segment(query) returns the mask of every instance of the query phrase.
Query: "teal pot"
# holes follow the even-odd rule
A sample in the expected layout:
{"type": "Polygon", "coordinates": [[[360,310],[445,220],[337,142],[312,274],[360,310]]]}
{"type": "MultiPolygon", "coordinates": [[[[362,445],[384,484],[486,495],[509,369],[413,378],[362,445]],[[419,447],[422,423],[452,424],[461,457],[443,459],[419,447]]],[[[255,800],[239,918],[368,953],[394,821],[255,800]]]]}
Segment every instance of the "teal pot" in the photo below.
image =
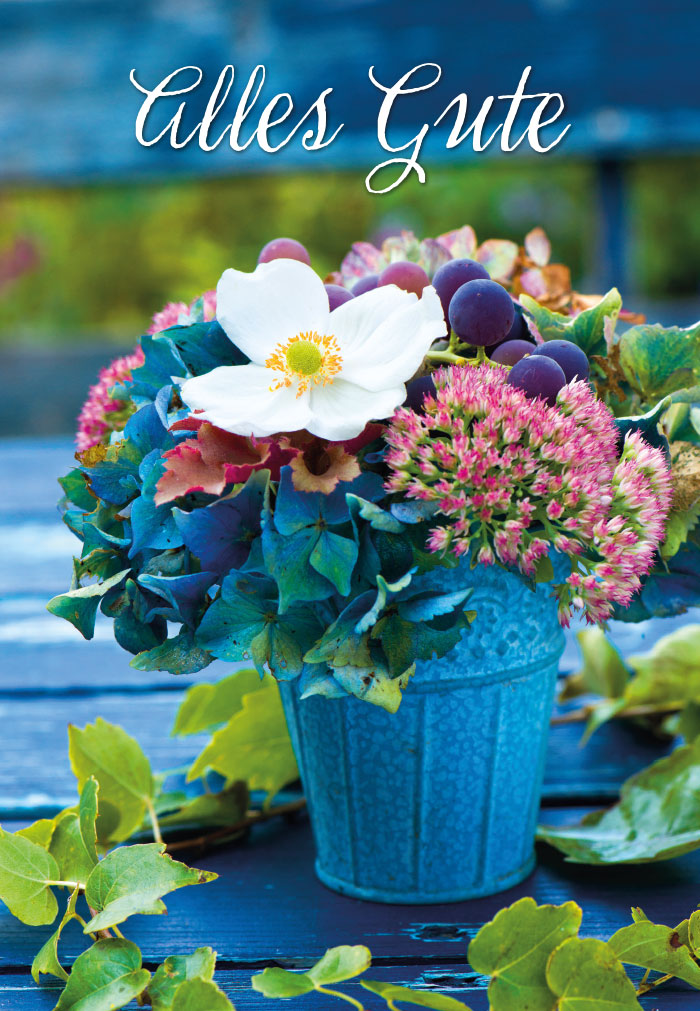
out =
{"type": "Polygon", "coordinates": [[[466,606],[477,611],[476,621],[454,650],[443,659],[419,663],[395,715],[353,697],[331,700],[316,696],[301,700],[294,682],[280,683],[282,700],[308,803],[317,852],[316,871],[321,881],[331,889],[353,897],[388,903],[438,903],[463,900],[499,892],[521,882],[534,868],[534,843],[557,670],[564,642],[550,585],[540,585],[534,593],[516,576],[496,567],[471,569],[464,563],[456,570],[440,570],[435,576],[445,588],[473,585],[475,591],[466,606]]]}

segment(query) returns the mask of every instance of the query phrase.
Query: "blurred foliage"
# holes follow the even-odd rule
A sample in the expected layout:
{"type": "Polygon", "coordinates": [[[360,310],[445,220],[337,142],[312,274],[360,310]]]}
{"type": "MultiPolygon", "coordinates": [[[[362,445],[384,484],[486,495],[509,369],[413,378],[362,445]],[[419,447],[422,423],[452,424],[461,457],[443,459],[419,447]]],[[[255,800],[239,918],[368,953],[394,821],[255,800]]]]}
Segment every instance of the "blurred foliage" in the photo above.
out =
{"type": "MultiPolygon", "coordinates": [[[[469,222],[481,237],[519,238],[534,225],[542,225],[550,236],[557,259],[570,265],[575,282],[584,286],[595,256],[595,172],[591,164],[549,161],[544,171],[540,162],[508,160],[429,170],[426,186],[411,180],[384,197],[367,194],[361,172],[263,176],[54,189],[16,189],[0,194],[0,342],[46,345],[105,336],[124,346],[144,329],[151,315],[168,300],[187,300],[214,284],[225,266],[253,269],[259,248],[274,235],[295,235],[310,249],[314,266],[323,274],[336,267],[354,239],[382,237],[404,226],[424,235],[434,235],[469,222]]],[[[630,167],[635,286],[650,295],[687,294],[697,291],[696,251],[700,246],[700,207],[696,182],[700,159],[642,161],[630,167]]]]}

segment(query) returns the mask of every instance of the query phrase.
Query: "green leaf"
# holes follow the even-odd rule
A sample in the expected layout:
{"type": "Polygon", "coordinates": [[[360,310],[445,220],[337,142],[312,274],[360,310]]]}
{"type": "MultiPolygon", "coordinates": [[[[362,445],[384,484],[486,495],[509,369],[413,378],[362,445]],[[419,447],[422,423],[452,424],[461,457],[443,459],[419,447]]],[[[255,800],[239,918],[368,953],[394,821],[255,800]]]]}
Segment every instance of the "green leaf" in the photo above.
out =
{"type": "Polygon", "coordinates": [[[178,888],[212,881],[217,877],[215,873],[188,867],[165,854],[163,844],[145,844],[118,848],[107,854],[92,872],[86,884],[85,896],[89,905],[96,913],[86,926],[85,932],[94,932],[111,927],[138,913],[149,914],[166,913],[166,908],[160,897],[178,888]]]}
{"type": "Polygon", "coordinates": [[[629,657],[628,662],[635,672],[635,676],[630,682],[625,692],[626,701],[629,706],[658,703],[667,706],[682,704],[684,701],[700,697],[700,624],[691,624],[682,627],[658,640],[648,653],[629,657]]]}
{"type": "Polygon", "coordinates": [[[96,839],[96,822],[98,811],[98,797],[99,785],[95,777],[90,777],[85,783],[81,792],[78,811],[80,831],[85,849],[94,866],[97,862],[96,839]]]}
{"type": "Polygon", "coordinates": [[[57,816],[55,829],[48,850],[55,860],[59,869],[59,879],[64,880],[76,881],[84,883],[97,863],[96,854],[94,860],[87,850],[81,832],[78,813],[68,810],[57,816]]]}
{"type": "Polygon", "coordinates": [[[317,985],[325,986],[350,979],[360,974],[371,966],[371,952],[365,945],[342,945],[327,950],[320,960],[307,972],[308,977],[317,985]]]}
{"type": "Polygon", "coordinates": [[[643,324],[629,328],[618,340],[620,367],[625,378],[644,403],[652,403],[666,395],[698,383],[700,379],[700,322],[687,328],[673,327],[665,328],[659,324],[643,324]]]}
{"type": "Polygon", "coordinates": [[[285,785],[298,777],[298,771],[285,720],[277,684],[271,676],[267,675],[256,686],[255,690],[244,695],[242,699],[242,707],[223,728],[217,731],[188,771],[188,782],[201,776],[211,767],[230,781],[245,780],[250,789],[262,789],[268,792],[268,800],[285,785]]]}
{"type": "Polygon", "coordinates": [[[69,725],[69,754],[72,768],[81,790],[91,776],[99,782],[101,813],[97,823],[99,840],[105,840],[103,809],[107,807],[118,812],[118,820],[109,833],[109,838],[116,842],[125,840],[140,827],[149,801],[154,797],[154,782],[149,762],[136,741],[121,728],[98,717],[94,724],[88,724],[83,730],[69,725]]]}
{"type": "Polygon", "coordinates": [[[161,828],[171,828],[188,825],[203,828],[230,826],[243,819],[248,809],[249,796],[246,782],[238,781],[224,791],[217,793],[205,793],[187,802],[177,811],[160,818],[161,828]]]}
{"type": "Polygon", "coordinates": [[[153,1011],[171,1011],[175,995],[178,989],[186,980],[199,979],[212,981],[215,969],[216,953],[209,947],[203,947],[186,956],[171,956],[165,959],[154,974],[148,988],[148,998],[153,1011]]]}
{"type": "Polygon", "coordinates": [[[499,912],[493,920],[483,926],[469,945],[468,955],[469,963],[475,971],[492,977],[487,991],[492,1011],[519,1011],[526,1007],[532,1011],[553,1011],[555,1001],[546,980],[546,966],[552,951],[568,938],[576,936],[581,923],[582,911],[573,901],[560,906],[548,905],[538,906],[533,898],[525,897],[499,912]]]}
{"type": "Polygon", "coordinates": [[[568,680],[563,698],[569,698],[576,694],[591,693],[608,698],[617,698],[623,694],[629,678],[629,672],[618,651],[610,641],[603,630],[598,626],[593,626],[576,633],[583,660],[582,669],[568,680]]]}
{"type": "Polygon", "coordinates": [[[687,936],[688,944],[697,959],[700,955],[700,911],[694,911],[687,922],[687,936]]]}
{"type": "Polygon", "coordinates": [[[672,928],[647,921],[633,923],[619,930],[609,939],[608,943],[621,962],[673,975],[700,990],[700,967],[694,960],[689,949],[683,943],[678,931],[672,928]]]}
{"type": "Polygon", "coordinates": [[[124,939],[112,938],[99,940],[90,948],[76,959],[65,988],[54,1011],[113,1011],[126,1005],[146,988],[150,979],[150,972],[141,968],[141,953],[136,945],[124,939]]]}
{"type": "Polygon", "coordinates": [[[700,738],[691,745],[682,746],[626,781],[622,786],[620,801],[609,809],[588,814],[578,824],[562,827],[540,826],[537,837],[565,853],[568,861],[593,864],[638,863],[672,858],[700,847],[700,738]]]}
{"type": "Polygon", "coordinates": [[[583,939],[576,937],[567,940],[551,953],[546,972],[547,984],[558,999],[556,1005],[557,1011],[593,1011],[602,1007],[609,1011],[640,1011],[641,1007],[637,999],[634,986],[629,979],[611,947],[603,941],[591,938],[583,939]]]}
{"type": "Polygon", "coordinates": [[[395,984],[377,981],[361,980],[360,982],[363,987],[386,1001],[409,1003],[433,1009],[437,1011],[471,1011],[464,1003],[446,995],[430,991],[421,991],[395,984]]]}
{"type": "Polygon", "coordinates": [[[352,575],[354,567],[358,557],[358,547],[355,542],[325,529],[320,534],[316,543],[309,556],[309,562],[312,568],[331,582],[341,596],[347,596],[350,592],[352,575]]]}
{"type": "Polygon", "coordinates": [[[314,983],[306,973],[292,972],[278,967],[268,967],[261,973],[251,977],[251,983],[254,990],[270,998],[289,998],[306,994],[312,992],[315,988],[314,983]]]}
{"type": "Polygon", "coordinates": [[[665,539],[659,550],[662,558],[667,559],[676,555],[682,545],[687,539],[689,534],[697,525],[700,520],[700,500],[685,510],[672,510],[667,520],[665,532],[665,539]]]}
{"type": "Polygon", "coordinates": [[[685,739],[686,744],[692,744],[700,735],[700,702],[692,700],[687,703],[680,714],[674,731],[685,739]]]}
{"type": "Polygon", "coordinates": [[[76,887],[69,898],[66,910],[57,929],[45,943],[34,958],[31,968],[31,974],[36,984],[40,984],[40,974],[53,975],[64,981],[68,981],[68,974],[62,967],[58,958],[58,944],[63,928],[75,915],[77,899],[80,893],[80,889],[76,887]]]}
{"type": "Polygon", "coordinates": [[[46,882],[59,880],[59,869],[55,860],[43,847],[23,836],[12,834],[0,828],[0,898],[16,918],[29,925],[41,925],[53,923],[58,911],[57,901],[46,882]]]}
{"type": "Polygon", "coordinates": [[[176,715],[173,735],[185,736],[208,731],[226,722],[242,708],[244,695],[257,689],[262,681],[260,675],[254,668],[237,671],[216,683],[208,683],[198,684],[188,689],[176,715]]]}
{"type": "Polygon", "coordinates": [[[44,818],[37,821],[28,826],[17,831],[14,835],[26,838],[47,850],[48,849],[55,827],[55,819],[44,818]]]}
{"type": "Polygon", "coordinates": [[[234,1011],[234,1006],[214,982],[201,979],[192,979],[182,983],[178,989],[172,1005],[172,1011],[234,1011]]]}
{"type": "Polygon", "coordinates": [[[520,302],[533,318],[539,332],[545,341],[556,339],[565,339],[578,345],[588,356],[605,353],[605,322],[607,318],[616,323],[622,304],[621,297],[617,289],[613,287],[598,304],[581,312],[574,317],[566,316],[548,309],[526,294],[520,295],[520,302]]]}
{"type": "Polygon", "coordinates": [[[93,639],[96,614],[101,600],[107,592],[121,584],[129,573],[130,569],[124,569],[103,582],[72,590],[64,594],[57,595],[48,602],[47,609],[52,613],[67,620],[76,627],[86,639],[93,639]]]}

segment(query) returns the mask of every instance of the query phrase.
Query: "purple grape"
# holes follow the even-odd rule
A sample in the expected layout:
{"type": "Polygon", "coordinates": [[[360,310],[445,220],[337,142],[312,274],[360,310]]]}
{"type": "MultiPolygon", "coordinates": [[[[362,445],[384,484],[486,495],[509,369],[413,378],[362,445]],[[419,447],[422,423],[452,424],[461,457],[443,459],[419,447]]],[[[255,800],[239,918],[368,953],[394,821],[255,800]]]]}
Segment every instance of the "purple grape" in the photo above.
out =
{"type": "Polygon", "coordinates": [[[468,282],[475,279],[489,279],[489,274],[483,265],[473,260],[464,258],[451,260],[442,265],[436,272],[433,278],[433,284],[441,301],[445,317],[445,322],[449,322],[448,314],[450,301],[459,287],[468,282]]]}
{"type": "Polygon", "coordinates": [[[508,373],[507,383],[521,390],[530,398],[542,397],[550,406],[555,403],[557,393],[566,383],[566,378],[563,371],[555,361],[542,355],[537,356],[530,354],[515,364],[508,373]]]}
{"type": "Polygon", "coordinates": [[[375,289],[378,285],[378,275],[372,273],[365,276],[356,281],[352,288],[352,294],[356,297],[368,291],[375,289]]]}
{"type": "Polygon", "coordinates": [[[272,240],[263,247],[258,257],[258,264],[272,261],[278,259],[293,259],[304,263],[310,265],[310,257],[308,252],[302,244],[291,238],[281,237],[272,240]]]}
{"type": "Polygon", "coordinates": [[[499,283],[485,279],[474,279],[458,288],[451,300],[449,310],[449,321],[453,330],[462,341],[477,346],[487,346],[499,343],[512,328],[515,313],[513,301],[507,291],[499,283]]]}
{"type": "Polygon", "coordinates": [[[509,366],[513,366],[527,355],[533,354],[535,346],[531,342],[519,339],[502,341],[496,348],[489,351],[489,357],[492,362],[502,365],[509,366]]]}
{"type": "Polygon", "coordinates": [[[524,313],[518,305],[514,303],[515,314],[513,324],[505,339],[507,341],[519,339],[522,340],[527,340],[534,344],[534,340],[528,328],[524,313]]]}
{"type": "Polygon", "coordinates": [[[406,386],[407,394],[403,406],[418,413],[422,413],[424,400],[427,395],[435,396],[436,390],[432,376],[428,375],[411,380],[406,386]]]}
{"type": "Polygon", "coordinates": [[[408,261],[397,261],[388,265],[379,275],[378,286],[393,284],[402,289],[416,294],[420,297],[424,288],[430,284],[430,280],[426,272],[418,264],[408,261]]]}
{"type": "Polygon", "coordinates": [[[589,362],[583,350],[577,344],[561,339],[556,339],[537,346],[532,354],[544,356],[553,360],[558,364],[564,373],[567,383],[576,378],[580,380],[587,380],[589,376],[589,362]]]}
{"type": "Polygon", "coordinates": [[[329,302],[329,307],[331,312],[340,305],[350,300],[354,297],[350,291],[340,285],[332,284],[325,284],[324,286],[328,296],[329,302]]]}

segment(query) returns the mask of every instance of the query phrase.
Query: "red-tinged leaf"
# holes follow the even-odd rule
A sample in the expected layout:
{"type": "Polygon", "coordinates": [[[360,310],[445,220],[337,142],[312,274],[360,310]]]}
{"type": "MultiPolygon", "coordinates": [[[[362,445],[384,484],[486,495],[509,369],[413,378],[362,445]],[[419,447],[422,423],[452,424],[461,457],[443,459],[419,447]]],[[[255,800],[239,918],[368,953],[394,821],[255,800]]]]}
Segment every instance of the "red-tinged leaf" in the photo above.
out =
{"type": "Polygon", "coordinates": [[[270,469],[274,480],[279,478],[279,468],[289,462],[299,450],[282,449],[276,441],[257,440],[230,433],[204,422],[199,427],[195,437],[185,440],[172,450],[164,454],[165,470],[157,485],[156,505],[161,505],[191,492],[202,492],[219,496],[227,485],[245,482],[252,472],[263,467],[270,469]]]}
{"type": "Polygon", "coordinates": [[[519,256],[519,249],[517,245],[509,240],[490,239],[481,244],[476,252],[476,260],[484,265],[492,279],[501,282],[510,280],[517,264],[519,256]]]}
{"type": "Polygon", "coordinates": [[[544,230],[540,227],[536,227],[527,234],[524,241],[524,245],[527,255],[533,262],[537,266],[543,267],[549,262],[551,251],[551,244],[544,230]]]}
{"type": "Polygon", "coordinates": [[[379,249],[367,242],[354,242],[351,250],[344,258],[341,265],[341,273],[344,283],[350,284],[359,278],[372,273],[379,273],[387,264],[387,259],[379,249]]]}
{"type": "Polygon", "coordinates": [[[472,258],[477,247],[477,239],[473,227],[466,225],[461,228],[438,236],[437,241],[446,248],[453,258],[472,258]]]}

